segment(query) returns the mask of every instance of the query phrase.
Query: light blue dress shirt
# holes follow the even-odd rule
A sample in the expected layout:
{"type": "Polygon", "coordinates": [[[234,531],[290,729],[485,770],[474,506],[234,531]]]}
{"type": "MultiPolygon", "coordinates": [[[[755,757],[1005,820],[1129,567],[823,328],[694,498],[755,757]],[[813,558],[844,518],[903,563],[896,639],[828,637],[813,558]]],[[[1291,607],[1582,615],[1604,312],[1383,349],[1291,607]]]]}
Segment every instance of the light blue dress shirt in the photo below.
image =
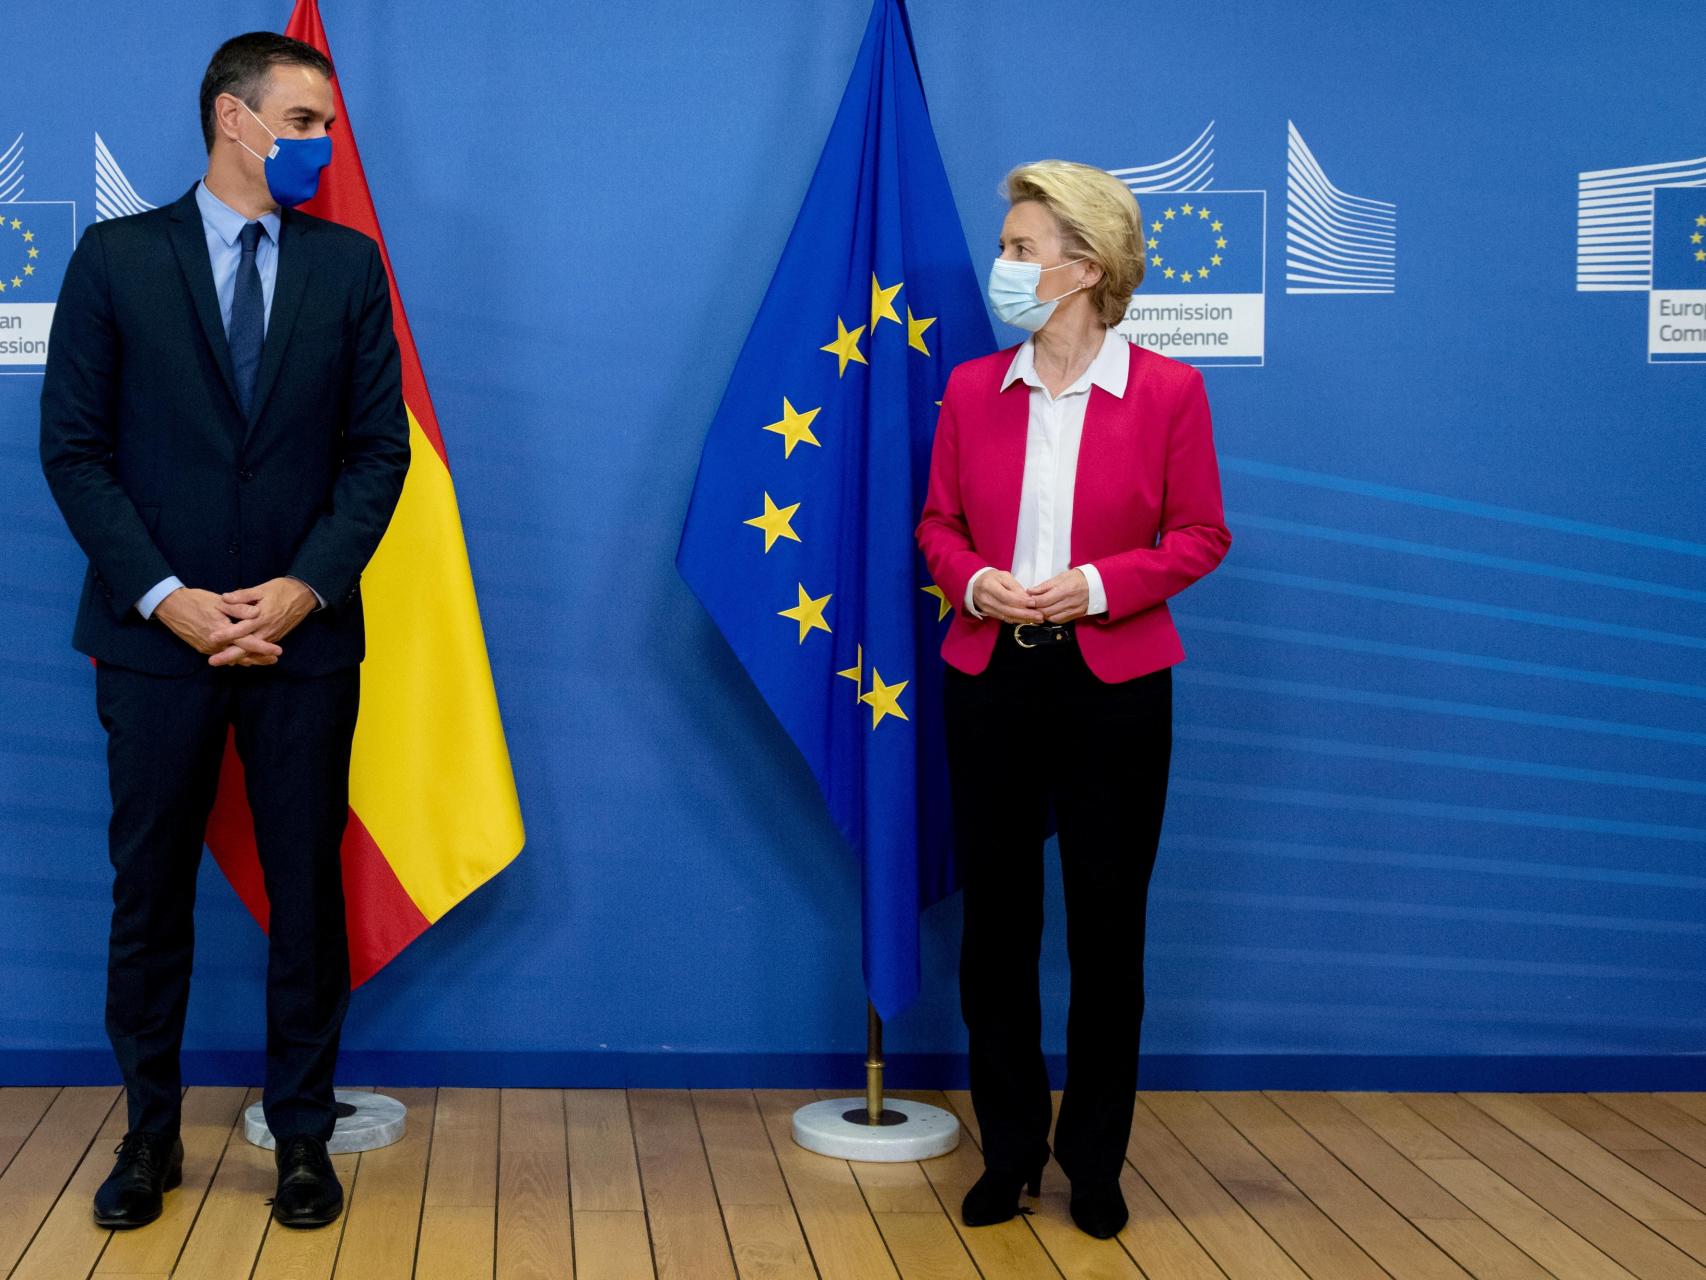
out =
{"type": "MultiPolygon", "coordinates": [[[[239,236],[249,219],[226,204],[210,191],[203,180],[196,188],[196,199],[201,215],[223,327],[229,335],[237,272],[242,254],[239,236]]],[[[276,210],[259,218],[264,233],[256,246],[256,266],[261,282],[263,305],[263,335],[270,316],[276,283],[281,219],[276,210]]],[[[162,580],[137,602],[136,609],[148,620],[160,602],[184,584],[175,575],[162,580]]]]}

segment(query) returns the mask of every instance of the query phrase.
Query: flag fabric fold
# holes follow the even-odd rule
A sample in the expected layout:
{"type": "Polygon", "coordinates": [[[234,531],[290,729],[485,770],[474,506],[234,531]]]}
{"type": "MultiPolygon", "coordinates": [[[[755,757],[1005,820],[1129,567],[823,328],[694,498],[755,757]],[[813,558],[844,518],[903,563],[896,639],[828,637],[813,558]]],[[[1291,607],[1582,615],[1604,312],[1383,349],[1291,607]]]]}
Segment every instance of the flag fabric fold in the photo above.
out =
{"type": "MultiPolygon", "coordinates": [[[[357,229],[378,242],[391,282],[391,299],[411,441],[411,467],[392,523],[361,579],[367,637],[350,779],[351,815],[342,848],[353,986],[369,978],[456,904],[508,864],[523,846],[524,832],[446,453],[358,153],[341,90],[334,78],[333,158],[305,212],[357,229]]],[[[207,841],[221,868],[263,928],[269,919],[239,761],[229,744],[207,841]]],[[[284,33],[331,56],[316,0],[298,0],[284,33]]]]}
{"type": "Polygon", "coordinates": [[[807,761],[838,827],[862,863],[864,975],[872,1003],[887,1019],[914,999],[919,987],[918,913],[956,887],[941,711],[941,641],[952,606],[925,570],[912,536],[924,497],[938,403],[952,367],[995,348],[988,317],[932,130],[903,0],[876,0],[848,85],[800,212],[706,438],[676,564],[807,761]]]}

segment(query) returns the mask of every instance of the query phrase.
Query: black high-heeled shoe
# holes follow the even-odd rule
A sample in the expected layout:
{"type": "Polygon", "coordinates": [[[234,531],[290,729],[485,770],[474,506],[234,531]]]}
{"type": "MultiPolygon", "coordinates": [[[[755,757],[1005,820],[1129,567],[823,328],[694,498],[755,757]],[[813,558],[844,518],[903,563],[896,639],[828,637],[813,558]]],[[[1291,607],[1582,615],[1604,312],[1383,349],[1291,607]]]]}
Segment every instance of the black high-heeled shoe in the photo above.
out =
{"type": "Polygon", "coordinates": [[[1069,1205],[1071,1217],[1081,1230],[1094,1238],[1107,1239],[1117,1235],[1127,1223],[1129,1214],[1117,1181],[1081,1187],[1073,1186],[1069,1205]]]}
{"type": "Polygon", "coordinates": [[[1042,1170],[1029,1177],[986,1168],[984,1173],[966,1194],[962,1204],[962,1222],[969,1227],[989,1226],[1008,1221],[1020,1214],[1030,1214],[1030,1208],[1020,1208],[1018,1201],[1021,1189],[1033,1198],[1040,1196],[1042,1170]]]}

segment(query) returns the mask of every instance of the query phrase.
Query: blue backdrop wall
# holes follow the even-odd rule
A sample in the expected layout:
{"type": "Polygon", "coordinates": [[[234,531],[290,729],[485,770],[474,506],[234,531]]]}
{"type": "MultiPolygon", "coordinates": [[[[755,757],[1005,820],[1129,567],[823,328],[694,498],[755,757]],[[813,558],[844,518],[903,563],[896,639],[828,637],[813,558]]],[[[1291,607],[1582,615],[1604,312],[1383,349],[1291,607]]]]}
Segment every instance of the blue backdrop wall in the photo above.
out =
{"type": "MultiPolygon", "coordinates": [[[[1174,779],[1150,913],[1145,1083],[1655,1086],[1686,1081],[1706,1038],[1706,533],[1706,343],[1649,334],[1649,309],[1706,288],[1682,242],[1705,193],[1706,126],[1698,91],[1706,12],[1699,5],[1482,2],[1384,6],[916,0],[912,20],[936,129],[975,262],[993,255],[1006,168],[1054,154],[1124,170],[1196,150],[1210,191],[1265,192],[1258,364],[1207,372],[1235,547],[1222,569],[1176,602],[1190,658],[1179,671],[1174,779]],[[1311,165],[1392,232],[1363,245],[1379,292],[1295,293],[1322,235],[1288,177],[1320,190],[1311,165]]],[[[863,1043],[856,876],[805,770],[671,565],[702,436],[804,193],[868,14],[865,0],[387,5],[323,0],[345,94],[449,448],[530,837],[519,859],[357,994],[346,1034],[346,1079],[824,1083],[863,1043]]],[[[81,563],[36,465],[38,375],[0,364],[0,592],[0,1080],[111,1078],[101,1023],[107,895],[105,767],[88,665],[67,646],[81,563]]],[[[172,200],[201,173],[195,92],[209,52],[229,33],[284,24],[290,0],[225,0],[176,7],[84,2],[7,20],[0,109],[0,200],[52,202],[80,230],[97,217],[96,138],[143,201],[172,200]]],[[[203,878],[189,1061],[201,1078],[254,1076],[262,1034],[263,939],[208,861],[203,878]]],[[[927,916],[924,997],[889,1029],[902,1079],[953,1080],[963,1043],[954,986],[958,904],[927,916]]],[[[1067,987],[1057,879],[1051,879],[1047,1040],[1061,1048],[1067,987]]],[[[1143,194],[1146,216],[1191,197],[1143,194]]]]}

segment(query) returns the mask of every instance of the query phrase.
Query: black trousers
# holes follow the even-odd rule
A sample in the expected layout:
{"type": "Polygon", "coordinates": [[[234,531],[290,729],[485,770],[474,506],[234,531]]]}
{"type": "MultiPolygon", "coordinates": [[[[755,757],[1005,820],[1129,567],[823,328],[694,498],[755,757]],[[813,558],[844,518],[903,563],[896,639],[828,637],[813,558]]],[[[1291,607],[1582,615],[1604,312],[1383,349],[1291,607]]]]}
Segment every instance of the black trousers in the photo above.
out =
{"type": "Polygon", "coordinates": [[[970,1085],[987,1167],[1017,1177],[1036,1173],[1048,1159],[1051,1098],[1041,1039],[1039,964],[1043,928],[1044,848],[1051,810],[1057,823],[1065,897],[1070,981],[1066,1078],[1053,1152],[1070,1179],[1088,1185],[1118,1179],[1132,1125],[1143,1002],[1143,953],[1147,894],[1162,823],[1171,750],[1172,681],[1170,668],[1117,684],[1102,683],[1087,667],[1075,641],[1022,650],[1004,625],[988,669],[975,677],[949,668],[945,688],[946,734],[958,857],[964,887],[960,1001],[969,1036],[970,1085]]]}
{"type": "Polygon", "coordinates": [[[114,805],[108,843],[115,873],[105,1022],[127,1089],[130,1130],[176,1134],[180,1120],[180,1056],[194,949],[193,912],[199,863],[229,727],[235,730],[270,911],[267,986],[267,1063],[262,1105],[277,1138],[306,1134],[330,1138],[334,1122],[332,1080],[349,993],[349,966],[339,847],[348,817],[348,769],[359,698],[359,669],[300,679],[268,668],[210,669],[185,677],[160,677],[102,664],[97,667],[97,708],[108,737],[109,780],[114,805]]]}

